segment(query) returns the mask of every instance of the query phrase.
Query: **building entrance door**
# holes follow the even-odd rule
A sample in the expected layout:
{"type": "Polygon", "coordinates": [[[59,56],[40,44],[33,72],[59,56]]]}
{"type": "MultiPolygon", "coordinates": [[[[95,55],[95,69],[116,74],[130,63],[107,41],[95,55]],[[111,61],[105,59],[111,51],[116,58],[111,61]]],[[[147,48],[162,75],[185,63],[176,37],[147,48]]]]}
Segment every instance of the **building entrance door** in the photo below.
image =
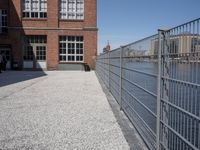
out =
{"type": "Polygon", "coordinates": [[[11,68],[11,48],[8,47],[10,46],[5,46],[1,47],[0,45],[0,53],[6,56],[7,61],[6,68],[9,69],[11,68]]]}
{"type": "Polygon", "coordinates": [[[26,46],[25,45],[24,54],[24,62],[23,64],[25,69],[46,69],[46,44],[30,44],[26,46]]]}
{"type": "Polygon", "coordinates": [[[33,69],[34,67],[34,62],[33,64],[34,60],[33,46],[31,45],[26,45],[24,48],[24,56],[23,67],[26,69],[31,69],[29,68],[33,69]]]}
{"type": "Polygon", "coordinates": [[[23,63],[24,69],[45,69],[47,68],[46,61],[46,53],[47,41],[47,37],[44,35],[31,35],[29,36],[25,36],[24,39],[24,61],[23,63]]]}
{"type": "Polygon", "coordinates": [[[34,46],[34,50],[36,58],[35,56],[35,67],[38,69],[46,69],[47,68],[46,59],[46,44],[38,44],[34,46]]]}

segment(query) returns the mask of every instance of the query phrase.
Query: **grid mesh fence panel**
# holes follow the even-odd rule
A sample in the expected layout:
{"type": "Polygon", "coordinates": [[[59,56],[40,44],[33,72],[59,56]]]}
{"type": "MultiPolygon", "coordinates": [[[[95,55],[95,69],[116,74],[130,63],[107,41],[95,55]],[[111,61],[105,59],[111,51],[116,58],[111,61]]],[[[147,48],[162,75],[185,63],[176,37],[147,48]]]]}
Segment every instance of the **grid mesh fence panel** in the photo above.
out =
{"type": "Polygon", "coordinates": [[[189,22],[168,30],[159,30],[161,34],[157,34],[129,44],[109,52],[109,53],[98,55],[96,61],[96,71],[99,77],[102,79],[109,90],[127,116],[136,128],[147,145],[149,149],[174,150],[200,150],[200,35],[200,18],[189,22]]]}

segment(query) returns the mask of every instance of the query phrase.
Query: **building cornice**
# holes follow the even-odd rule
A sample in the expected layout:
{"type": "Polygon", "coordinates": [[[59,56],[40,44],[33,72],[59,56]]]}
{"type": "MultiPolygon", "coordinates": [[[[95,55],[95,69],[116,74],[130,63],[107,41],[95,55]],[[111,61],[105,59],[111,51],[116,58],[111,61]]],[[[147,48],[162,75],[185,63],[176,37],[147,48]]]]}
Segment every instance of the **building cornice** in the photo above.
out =
{"type": "Polygon", "coordinates": [[[58,28],[44,27],[8,27],[8,29],[21,30],[56,30],[60,31],[61,30],[76,31],[98,31],[98,28],[94,27],[90,27],[78,28],[58,28]]]}
{"type": "Polygon", "coordinates": [[[98,31],[98,28],[94,27],[84,27],[83,30],[89,31],[87,30],[92,31],[98,31]]]}

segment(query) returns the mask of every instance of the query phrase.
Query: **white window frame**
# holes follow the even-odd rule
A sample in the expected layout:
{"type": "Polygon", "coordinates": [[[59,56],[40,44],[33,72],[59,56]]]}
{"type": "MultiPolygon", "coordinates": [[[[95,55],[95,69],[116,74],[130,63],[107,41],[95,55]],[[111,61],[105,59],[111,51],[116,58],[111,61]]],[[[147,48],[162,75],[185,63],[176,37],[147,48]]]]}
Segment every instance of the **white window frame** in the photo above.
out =
{"type": "Polygon", "coordinates": [[[44,62],[46,62],[46,55],[47,57],[46,50],[46,45],[42,44],[43,45],[36,45],[36,51],[35,52],[36,56],[35,56],[37,61],[44,62]]]}
{"type": "Polygon", "coordinates": [[[27,61],[34,61],[34,59],[37,61],[43,61],[45,62],[47,58],[47,49],[46,51],[47,43],[47,37],[44,35],[33,35],[29,36],[25,36],[24,39],[24,60],[27,61]],[[44,52],[45,50],[45,54],[39,55],[41,54],[37,55],[37,51],[42,51],[44,52]],[[45,56],[45,60],[37,59],[38,55],[39,57],[41,56],[45,56]],[[36,49],[37,45],[38,47],[42,47],[45,49],[43,50],[38,50],[36,49]],[[32,55],[29,55],[30,54],[32,55]]]}
{"type": "Polygon", "coordinates": [[[23,4],[22,10],[23,8],[22,14],[23,12],[22,16],[25,18],[47,18],[47,0],[23,0],[22,3],[23,3],[22,6],[23,4]],[[32,17],[32,13],[38,14],[36,15],[38,16],[32,17]],[[25,13],[29,15],[28,16],[24,16],[25,13]],[[45,13],[46,15],[46,16],[44,15],[45,13]],[[33,5],[34,4],[36,5],[33,5]]]}
{"type": "Polygon", "coordinates": [[[84,38],[83,36],[60,36],[59,43],[60,46],[60,44],[64,43],[66,46],[65,45],[66,54],[64,54],[60,53],[60,51],[61,47],[59,46],[59,58],[59,62],[63,63],[67,62],[82,63],[84,62],[84,38]],[[69,43],[74,44],[74,54],[68,54],[68,48],[69,50],[68,45],[69,43]],[[77,44],[82,44],[83,46],[82,50],[83,52],[82,54],[77,54],[77,44]],[[64,56],[66,57],[66,61],[60,60],[60,56],[64,56]],[[70,41],[69,42],[68,37],[74,37],[75,39],[74,41],[70,41]],[[68,56],[74,56],[74,61],[72,60],[68,60],[68,56]],[[78,37],[82,37],[83,39],[83,41],[77,41],[76,38],[78,37]],[[77,56],[80,56],[81,58],[81,55],[83,59],[81,60],[77,60],[77,56]],[[66,37],[66,40],[65,41],[61,40],[62,38],[60,37],[66,37]]]}
{"type": "Polygon", "coordinates": [[[59,0],[59,13],[60,19],[67,20],[84,20],[84,0],[59,0]],[[74,3],[72,6],[70,3],[70,2],[74,3]],[[71,6],[73,7],[70,7],[71,6]]]}
{"type": "Polygon", "coordinates": [[[7,16],[8,18],[7,11],[6,9],[0,9],[0,34],[3,33],[7,33],[8,32],[3,32],[2,29],[3,28],[8,28],[8,20],[7,16]],[[3,25],[3,19],[2,20],[3,17],[7,18],[6,21],[7,22],[4,22],[6,25],[3,25]],[[3,12],[4,11],[7,13],[3,14],[3,12]]]}

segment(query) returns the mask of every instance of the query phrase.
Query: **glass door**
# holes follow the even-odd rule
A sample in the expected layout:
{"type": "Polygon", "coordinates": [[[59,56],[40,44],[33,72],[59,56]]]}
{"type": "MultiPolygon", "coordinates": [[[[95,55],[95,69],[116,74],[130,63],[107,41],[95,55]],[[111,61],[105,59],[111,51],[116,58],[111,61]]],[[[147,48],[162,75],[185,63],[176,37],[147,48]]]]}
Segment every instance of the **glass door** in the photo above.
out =
{"type": "Polygon", "coordinates": [[[35,61],[36,59],[36,68],[39,69],[46,69],[47,68],[46,59],[46,45],[42,44],[38,45],[37,44],[34,48],[34,50],[36,58],[35,61]]]}

